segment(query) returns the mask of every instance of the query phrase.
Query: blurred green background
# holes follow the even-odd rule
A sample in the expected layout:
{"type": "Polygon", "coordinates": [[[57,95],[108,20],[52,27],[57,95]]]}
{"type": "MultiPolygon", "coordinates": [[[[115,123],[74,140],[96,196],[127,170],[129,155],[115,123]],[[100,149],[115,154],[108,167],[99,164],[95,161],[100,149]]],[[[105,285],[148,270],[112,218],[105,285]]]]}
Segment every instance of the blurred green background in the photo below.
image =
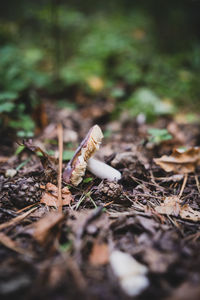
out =
{"type": "Polygon", "coordinates": [[[24,0],[0,2],[0,106],[1,128],[17,128],[19,136],[29,136],[33,135],[35,124],[30,114],[45,97],[57,99],[60,105],[62,99],[76,102],[76,94],[81,93],[92,99],[100,97],[116,99],[115,109],[117,113],[127,109],[132,117],[144,112],[148,122],[154,120],[156,116],[169,113],[173,113],[180,108],[184,108],[189,111],[197,111],[200,101],[200,20],[199,16],[200,6],[200,1],[191,0],[161,1],[146,0],[135,1],[127,0],[93,1],[89,0],[83,1],[42,0],[32,1],[24,0]]]}

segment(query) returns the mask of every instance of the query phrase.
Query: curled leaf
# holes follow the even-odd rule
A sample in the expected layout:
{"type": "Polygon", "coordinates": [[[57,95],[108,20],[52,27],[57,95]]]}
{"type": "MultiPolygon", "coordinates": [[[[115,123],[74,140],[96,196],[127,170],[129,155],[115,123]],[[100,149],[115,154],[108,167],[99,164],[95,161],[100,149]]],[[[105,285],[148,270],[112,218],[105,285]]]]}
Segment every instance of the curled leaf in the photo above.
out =
{"type": "Polygon", "coordinates": [[[172,196],[170,197],[166,197],[164,201],[161,205],[155,207],[155,210],[160,214],[162,214],[174,216],[180,216],[182,219],[191,221],[198,222],[200,221],[200,211],[194,210],[187,204],[186,204],[182,206],[179,204],[180,198],[179,200],[178,196],[172,196]]]}
{"type": "Polygon", "coordinates": [[[158,158],[154,159],[154,162],[167,172],[169,172],[173,171],[173,172],[181,174],[194,172],[197,166],[200,165],[200,147],[194,147],[190,148],[185,151],[174,149],[173,153],[169,156],[164,155],[160,158],[158,158]]]}

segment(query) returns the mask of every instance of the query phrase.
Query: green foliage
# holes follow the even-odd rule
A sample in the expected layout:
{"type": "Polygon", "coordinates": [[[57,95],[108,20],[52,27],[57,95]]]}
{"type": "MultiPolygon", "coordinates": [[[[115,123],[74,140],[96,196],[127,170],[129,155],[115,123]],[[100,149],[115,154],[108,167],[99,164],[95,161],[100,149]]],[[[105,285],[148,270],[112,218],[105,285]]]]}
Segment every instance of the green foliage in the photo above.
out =
{"type": "Polygon", "coordinates": [[[148,137],[149,142],[154,143],[152,144],[158,145],[164,141],[166,141],[172,139],[172,135],[169,133],[167,129],[150,128],[149,130],[148,128],[149,139],[148,137]]]}
{"type": "MultiPolygon", "coordinates": [[[[197,102],[199,98],[200,70],[200,62],[198,54],[199,44],[192,43],[190,50],[174,53],[175,54],[161,52],[157,46],[158,42],[155,33],[151,16],[142,11],[136,10],[132,13],[121,14],[113,13],[108,16],[107,13],[91,15],[86,18],[84,14],[79,15],[83,28],[79,29],[75,21],[70,23],[71,34],[69,38],[73,48],[70,53],[73,53],[63,66],[61,67],[60,74],[63,83],[69,86],[73,84],[81,85],[84,90],[88,93],[88,79],[94,76],[100,77],[103,81],[105,86],[114,90],[120,80],[131,86],[133,91],[137,87],[145,87],[157,94],[160,99],[167,98],[178,103],[188,103],[188,101],[197,102]],[[76,43],[72,42],[76,39],[76,43]]],[[[114,97],[118,98],[122,96],[121,92],[112,92],[111,93],[114,97]]],[[[70,12],[65,12],[71,21],[70,12]]]]}
{"type": "Polygon", "coordinates": [[[88,183],[94,180],[93,179],[92,177],[88,177],[84,179],[83,178],[83,183],[88,183]]]}
{"type": "Polygon", "coordinates": [[[81,84],[87,84],[88,78],[94,76],[99,76],[106,80],[106,85],[110,80],[114,81],[121,77],[127,82],[133,84],[137,83],[142,77],[142,66],[149,57],[148,55],[148,51],[152,52],[150,37],[135,38],[134,34],[137,30],[141,30],[141,36],[146,34],[143,28],[148,28],[150,24],[149,18],[137,12],[132,15],[119,15],[113,14],[108,17],[106,14],[93,17],[90,17],[90,24],[87,20],[85,23],[87,30],[82,38],[80,35],[78,46],[75,50],[74,55],[61,69],[61,77],[68,85],[76,83],[81,84]],[[142,52],[140,47],[144,48],[142,52]]]}
{"type": "Polygon", "coordinates": [[[24,150],[25,146],[23,145],[19,145],[16,150],[15,153],[15,155],[18,155],[24,150]]]}
{"type": "Polygon", "coordinates": [[[73,155],[74,155],[74,151],[70,150],[64,150],[63,153],[63,159],[64,161],[72,159],[73,155]]]}
{"type": "Polygon", "coordinates": [[[33,121],[30,116],[22,113],[17,116],[19,118],[16,120],[12,119],[11,121],[10,119],[9,125],[12,129],[13,128],[17,130],[17,136],[22,138],[27,137],[25,138],[29,138],[33,137],[34,133],[35,125],[33,121]]]}
{"type": "Polygon", "coordinates": [[[57,101],[57,106],[60,108],[67,108],[71,110],[75,110],[77,108],[76,104],[68,101],[69,100],[62,99],[57,101]]]}
{"type": "Polygon", "coordinates": [[[0,115],[1,113],[3,118],[5,114],[13,118],[8,123],[9,126],[20,131],[17,132],[20,137],[29,137],[33,135],[34,123],[29,115],[25,113],[27,106],[31,107],[35,104],[32,91],[48,85],[49,80],[49,76],[37,69],[39,63],[42,57],[42,52],[38,49],[20,49],[13,45],[6,45],[0,49],[0,76],[1,80],[0,85],[0,115]],[[26,100],[24,103],[24,99],[20,100],[23,95],[26,95],[26,100]]]}
{"type": "Polygon", "coordinates": [[[138,114],[143,113],[146,117],[148,122],[149,121],[150,122],[155,120],[156,116],[169,114],[173,113],[174,109],[173,106],[168,103],[163,102],[157,95],[150,90],[146,88],[139,88],[141,89],[137,89],[123,105],[123,107],[127,109],[130,115],[135,116],[140,115],[138,114]]]}
{"type": "MultiPolygon", "coordinates": [[[[116,9],[107,9],[104,2],[98,5],[99,9],[93,4],[89,7],[81,9],[75,3],[59,4],[50,1],[27,3],[23,1],[18,12],[22,16],[14,18],[14,11],[11,19],[6,17],[0,23],[0,40],[1,44],[0,53],[0,109],[1,125],[8,126],[16,129],[21,137],[34,135],[34,124],[30,117],[30,112],[39,101],[38,91],[42,90],[48,92],[62,93],[64,99],[70,97],[67,93],[69,88],[76,86],[84,92],[93,96],[99,94],[116,98],[119,102],[120,111],[128,110],[133,117],[141,113],[145,114],[147,121],[153,121],[157,116],[174,112],[173,107],[168,103],[187,104],[198,103],[199,99],[200,73],[200,42],[192,38],[188,38],[187,48],[179,48],[179,39],[181,44],[182,40],[177,36],[176,48],[171,44],[171,39],[164,41],[168,48],[163,50],[160,46],[164,39],[159,37],[158,32],[153,15],[141,5],[131,4],[134,9],[129,9],[126,3],[120,2],[116,5],[116,9]],[[102,84],[102,88],[92,88],[90,83],[92,78],[98,78],[102,84]],[[52,80],[53,73],[56,80],[52,80]],[[174,52],[170,52],[172,47],[174,52]]],[[[169,28],[176,28],[176,12],[172,13],[168,12],[169,17],[173,15],[167,24],[170,24],[169,28]]],[[[76,110],[76,106],[61,99],[58,103],[59,108],[69,107],[76,110]]],[[[184,8],[179,12],[184,21],[184,8]]]]}

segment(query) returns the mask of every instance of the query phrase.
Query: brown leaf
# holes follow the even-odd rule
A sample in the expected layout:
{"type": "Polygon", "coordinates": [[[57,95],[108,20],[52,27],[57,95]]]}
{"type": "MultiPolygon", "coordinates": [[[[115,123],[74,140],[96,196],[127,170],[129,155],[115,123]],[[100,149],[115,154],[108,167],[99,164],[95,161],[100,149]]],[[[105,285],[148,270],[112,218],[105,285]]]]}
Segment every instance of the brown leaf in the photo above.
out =
{"type": "MultiPolygon", "coordinates": [[[[58,199],[58,189],[55,185],[51,183],[47,183],[45,188],[45,192],[44,192],[40,201],[40,203],[46,204],[48,206],[52,206],[57,207],[59,206],[58,199]]],[[[72,201],[73,203],[74,199],[71,193],[67,187],[64,187],[62,190],[62,195],[63,205],[69,205],[72,201]]]]}
{"type": "Polygon", "coordinates": [[[162,214],[178,216],[180,211],[180,207],[179,203],[180,201],[178,197],[179,196],[169,196],[171,197],[166,197],[164,201],[160,206],[156,206],[155,209],[158,213],[162,214]]]}
{"type": "Polygon", "coordinates": [[[98,266],[107,264],[109,260],[109,252],[108,245],[104,243],[98,244],[100,243],[95,243],[93,246],[92,251],[90,255],[89,260],[92,265],[98,266]]]}
{"type": "Polygon", "coordinates": [[[166,172],[170,172],[172,171],[176,173],[181,173],[179,174],[194,172],[196,167],[200,164],[200,147],[193,147],[185,151],[181,151],[177,149],[174,149],[173,153],[169,156],[164,155],[160,158],[154,159],[155,163],[165,170],[166,172]]]}
{"type": "Polygon", "coordinates": [[[0,163],[4,163],[8,161],[9,157],[4,156],[0,156],[0,163]]]}
{"type": "Polygon", "coordinates": [[[182,219],[195,221],[196,222],[200,221],[200,212],[192,209],[189,205],[188,206],[187,204],[183,206],[180,212],[180,215],[182,219]]]}
{"type": "Polygon", "coordinates": [[[18,246],[18,244],[9,237],[3,233],[1,231],[0,236],[0,243],[4,245],[6,247],[12,250],[21,254],[23,254],[26,252],[23,249],[18,246]]]}
{"type": "Polygon", "coordinates": [[[200,221],[200,212],[196,210],[194,210],[187,204],[183,206],[180,206],[179,204],[180,198],[179,200],[178,196],[173,196],[169,197],[166,197],[166,198],[163,203],[159,206],[156,206],[155,209],[159,214],[164,214],[168,215],[177,216],[179,215],[182,219],[189,220],[196,222],[200,221]]]}
{"type": "Polygon", "coordinates": [[[42,218],[33,225],[33,236],[40,244],[44,244],[48,242],[52,237],[52,235],[55,236],[55,231],[56,227],[60,224],[64,217],[65,216],[61,213],[55,212],[51,212],[44,217],[42,218]]]}

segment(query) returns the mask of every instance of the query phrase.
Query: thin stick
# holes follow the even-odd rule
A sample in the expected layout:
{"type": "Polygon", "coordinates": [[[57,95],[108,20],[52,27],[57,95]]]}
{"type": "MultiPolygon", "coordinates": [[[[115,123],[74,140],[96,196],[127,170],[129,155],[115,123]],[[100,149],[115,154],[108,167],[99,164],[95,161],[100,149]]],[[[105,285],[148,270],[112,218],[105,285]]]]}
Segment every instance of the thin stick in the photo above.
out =
{"type": "Polygon", "coordinates": [[[0,243],[4,245],[6,247],[18,253],[23,254],[27,254],[27,253],[24,249],[19,247],[15,241],[14,241],[9,237],[3,233],[1,231],[0,236],[0,243]]]}
{"type": "Polygon", "coordinates": [[[21,209],[16,212],[18,214],[36,205],[40,203],[38,202],[33,204],[32,204],[21,209]]]}
{"type": "Polygon", "coordinates": [[[58,137],[59,155],[59,162],[58,179],[58,202],[59,204],[58,211],[62,213],[62,204],[63,206],[62,199],[62,169],[63,151],[63,128],[61,124],[58,124],[57,131],[58,137]]]}
{"type": "Polygon", "coordinates": [[[179,195],[178,194],[179,199],[180,199],[183,193],[185,186],[187,182],[188,176],[187,172],[184,176],[183,184],[182,185],[179,195]]]}
{"type": "Polygon", "coordinates": [[[102,206],[105,207],[109,206],[109,205],[114,203],[114,201],[111,201],[107,203],[102,206]]]}
{"type": "Polygon", "coordinates": [[[11,220],[0,225],[0,230],[1,230],[9,226],[14,225],[14,224],[19,222],[26,218],[26,217],[38,208],[39,207],[33,207],[33,208],[26,212],[21,215],[18,216],[12,219],[11,220]]]}
{"type": "Polygon", "coordinates": [[[200,194],[200,184],[198,178],[197,174],[196,176],[195,174],[195,179],[198,191],[200,194]]]}

